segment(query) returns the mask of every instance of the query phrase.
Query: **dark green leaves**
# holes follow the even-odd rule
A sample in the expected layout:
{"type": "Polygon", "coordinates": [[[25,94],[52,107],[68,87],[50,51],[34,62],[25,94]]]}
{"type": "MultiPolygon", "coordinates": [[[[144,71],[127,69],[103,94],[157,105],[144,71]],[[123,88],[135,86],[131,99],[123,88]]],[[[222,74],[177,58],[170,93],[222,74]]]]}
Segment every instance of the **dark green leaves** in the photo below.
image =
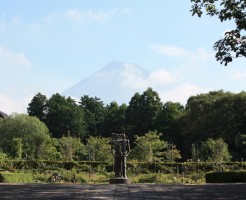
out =
{"type": "Polygon", "coordinates": [[[192,16],[196,15],[201,18],[204,10],[209,16],[215,16],[215,15],[219,18],[221,22],[228,21],[226,20],[234,21],[236,28],[230,31],[225,33],[223,38],[214,43],[214,50],[217,51],[215,56],[217,61],[226,66],[228,63],[233,61],[233,58],[246,57],[246,40],[245,36],[246,24],[246,10],[245,12],[246,4],[246,0],[191,0],[193,3],[191,11],[192,12],[192,16]]]}

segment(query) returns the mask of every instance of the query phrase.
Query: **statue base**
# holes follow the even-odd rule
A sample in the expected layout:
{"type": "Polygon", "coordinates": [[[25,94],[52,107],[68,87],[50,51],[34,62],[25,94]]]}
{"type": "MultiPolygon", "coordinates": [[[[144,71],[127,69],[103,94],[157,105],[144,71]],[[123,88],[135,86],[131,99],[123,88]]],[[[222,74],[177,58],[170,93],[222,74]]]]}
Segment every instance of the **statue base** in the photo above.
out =
{"type": "Polygon", "coordinates": [[[122,178],[121,177],[117,178],[113,178],[109,179],[109,183],[112,184],[130,184],[131,183],[130,179],[126,178],[122,178]]]}

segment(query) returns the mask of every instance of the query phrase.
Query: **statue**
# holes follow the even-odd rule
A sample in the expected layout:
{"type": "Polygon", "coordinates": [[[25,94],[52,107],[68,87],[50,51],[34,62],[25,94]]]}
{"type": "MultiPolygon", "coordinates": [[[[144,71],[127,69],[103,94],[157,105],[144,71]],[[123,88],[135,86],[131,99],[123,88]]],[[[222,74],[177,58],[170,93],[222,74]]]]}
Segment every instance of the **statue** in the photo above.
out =
{"type": "Polygon", "coordinates": [[[130,146],[128,138],[127,140],[125,134],[117,134],[113,133],[111,143],[111,147],[114,158],[114,166],[115,178],[111,179],[110,178],[110,183],[130,183],[130,182],[126,175],[126,158],[128,155],[130,151],[130,146]]]}

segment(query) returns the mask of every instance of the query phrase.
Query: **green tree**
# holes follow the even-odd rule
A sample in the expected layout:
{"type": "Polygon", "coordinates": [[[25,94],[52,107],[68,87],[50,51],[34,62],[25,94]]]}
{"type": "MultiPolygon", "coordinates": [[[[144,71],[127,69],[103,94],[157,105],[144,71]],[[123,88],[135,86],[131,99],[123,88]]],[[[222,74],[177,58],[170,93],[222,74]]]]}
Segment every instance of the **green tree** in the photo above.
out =
{"type": "Polygon", "coordinates": [[[236,58],[241,56],[246,57],[246,38],[245,34],[246,26],[246,11],[245,13],[246,5],[246,0],[191,0],[193,3],[191,11],[192,15],[196,15],[199,17],[201,17],[204,11],[211,16],[217,16],[220,20],[222,22],[229,20],[235,22],[235,28],[232,30],[226,32],[223,38],[219,40],[214,44],[214,48],[217,52],[215,56],[218,61],[221,61],[221,64],[224,63],[226,64],[232,61],[235,56],[236,58]]]}
{"type": "Polygon", "coordinates": [[[0,135],[1,139],[0,142],[0,146],[5,153],[9,153],[11,157],[15,158],[38,159],[42,158],[44,155],[46,143],[50,136],[48,129],[45,124],[35,117],[30,116],[23,114],[14,114],[7,118],[0,120],[0,135]]]}
{"type": "Polygon", "coordinates": [[[236,137],[235,141],[236,145],[237,153],[238,160],[241,160],[242,157],[244,161],[245,159],[246,161],[246,134],[238,134],[236,137]]]}
{"type": "Polygon", "coordinates": [[[166,150],[164,153],[164,160],[170,161],[172,162],[178,159],[181,159],[181,154],[179,150],[177,149],[176,144],[175,146],[172,142],[168,142],[166,150]]]}
{"type": "Polygon", "coordinates": [[[102,124],[104,119],[105,111],[104,105],[100,98],[95,97],[95,98],[87,96],[89,95],[84,95],[80,100],[79,105],[82,109],[84,113],[84,118],[86,126],[86,135],[89,136],[89,135],[96,136],[100,136],[102,132],[102,124]]]}
{"type": "Polygon", "coordinates": [[[59,139],[60,149],[61,154],[64,161],[67,161],[78,160],[78,156],[75,154],[78,154],[81,150],[81,152],[85,152],[85,146],[81,143],[79,138],[76,138],[68,136],[69,137],[63,137],[59,139]]]}
{"type": "MultiPolygon", "coordinates": [[[[222,91],[212,91],[206,94],[202,94],[195,96],[189,97],[186,107],[186,111],[183,120],[185,122],[182,129],[182,133],[184,137],[185,148],[183,152],[189,152],[192,143],[199,143],[208,139],[209,138],[223,138],[228,145],[230,152],[236,152],[237,150],[235,143],[236,136],[240,133],[243,133],[246,127],[245,120],[246,122],[246,93],[242,92],[237,94],[222,91]]],[[[187,158],[191,157],[188,154],[186,157],[187,158]]]]}
{"type": "Polygon", "coordinates": [[[129,104],[128,108],[126,112],[126,116],[127,122],[129,126],[131,135],[135,134],[139,135],[143,135],[149,131],[152,130],[152,131],[156,130],[157,123],[158,117],[160,113],[162,108],[162,104],[160,100],[160,98],[157,92],[155,92],[152,88],[148,88],[146,91],[145,90],[141,96],[138,92],[135,94],[131,100],[129,104]]]}
{"type": "Polygon", "coordinates": [[[136,159],[139,161],[151,162],[154,160],[163,160],[164,158],[164,152],[167,147],[167,142],[160,140],[160,134],[159,134],[155,131],[150,131],[143,136],[134,136],[136,137],[135,142],[136,144],[129,156],[132,159],[136,159]]]}
{"type": "Polygon", "coordinates": [[[47,98],[46,96],[41,94],[40,92],[33,97],[31,101],[28,105],[27,111],[30,116],[35,116],[41,120],[43,122],[45,122],[47,111],[47,98]]]}
{"type": "Polygon", "coordinates": [[[215,140],[210,138],[206,141],[201,143],[201,147],[199,149],[199,155],[201,160],[204,161],[213,162],[219,164],[223,163],[221,162],[226,162],[230,161],[231,157],[229,152],[228,149],[228,145],[224,142],[225,141],[221,138],[215,140]]]}
{"type": "Polygon", "coordinates": [[[106,162],[108,161],[112,161],[113,156],[112,155],[111,151],[110,138],[96,137],[90,136],[86,145],[88,153],[89,160],[92,161],[102,161],[106,162]]]}
{"type": "Polygon", "coordinates": [[[112,135],[112,133],[123,133],[126,131],[125,114],[127,108],[126,104],[122,104],[120,107],[116,102],[111,102],[110,104],[106,106],[105,111],[105,117],[103,125],[104,129],[103,134],[104,137],[111,137],[112,135]]]}
{"type": "Polygon", "coordinates": [[[85,127],[84,116],[83,112],[73,99],[69,98],[71,97],[66,98],[57,93],[57,94],[52,95],[52,97],[47,101],[48,111],[46,118],[46,123],[53,137],[60,138],[63,136],[68,136],[70,135],[74,137],[78,137],[82,138],[85,137],[85,127]]]}
{"type": "Polygon", "coordinates": [[[162,133],[163,133],[163,135],[162,139],[176,144],[181,141],[182,141],[181,133],[181,129],[182,125],[180,119],[184,114],[185,111],[183,106],[179,103],[170,102],[170,101],[164,104],[160,113],[158,117],[158,126],[157,130],[162,133]]]}
{"type": "Polygon", "coordinates": [[[127,131],[128,132],[130,133],[130,137],[136,134],[143,134],[142,132],[141,123],[142,125],[141,118],[141,96],[139,93],[135,93],[133,97],[132,97],[128,107],[126,111],[126,115],[127,131]]]}
{"type": "Polygon", "coordinates": [[[50,161],[59,160],[63,160],[63,154],[62,156],[61,146],[59,142],[59,139],[57,138],[49,138],[49,141],[48,139],[47,144],[45,150],[45,154],[43,159],[46,160],[52,160],[50,161]]]}

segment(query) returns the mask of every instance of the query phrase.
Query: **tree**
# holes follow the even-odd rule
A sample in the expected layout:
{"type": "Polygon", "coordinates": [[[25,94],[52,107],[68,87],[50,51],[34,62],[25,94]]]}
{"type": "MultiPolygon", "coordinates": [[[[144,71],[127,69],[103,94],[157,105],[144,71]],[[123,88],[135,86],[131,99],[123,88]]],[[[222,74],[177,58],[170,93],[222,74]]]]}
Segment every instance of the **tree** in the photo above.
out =
{"type": "Polygon", "coordinates": [[[129,104],[128,108],[126,112],[126,116],[127,122],[130,128],[130,131],[131,135],[137,134],[138,135],[143,135],[149,131],[152,130],[153,132],[156,128],[157,124],[157,120],[162,108],[162,104],[160,100],[160,98],[157,92],[155,92],[152,88],[148,88],[146,91],[145,90],[141,96],[138,92],[132,98],[129,104]]]}
{"type": "Polygon", "coordinates": [[[201,143],[201,147],[199,149],[199,155],[201,160],[204,161],[213,162],[219,164],[223,163],[221,162],[226,162],[230,161],[231,156],[228,150],[228,145],[224,142],[222,138],[217,139],[215,140],[210,138],[206,141],[201,143]]]}
{"type": "Polygon", "coordinates": [[[81,151],[81,152],[85,152],[85,146],[81,143],[79,138],[76,138],[68,136],[69,137],[63,137],[59,139],[60,149],[60,150],[63,160],[68,161],[76,160],[79,158],[75,155],[78,153],[81,151]]]}
{"type": "Polygon", "coordinates": [[[163,133],[163,139],[170,142],[174,142],[176,144],[181,141],[181,128],[180,119],[184,114],[185,111],[183,106],[179,103],[170,102],[170,101],[164,104],[160,113],[158,117],[158,123],[157,130],[162,133],[163,133]]]}
{"type": "Polygon", "coordinates": [[[40,92],[33,97],[31,101],[28,105],[27,111],[30,116],[35,116],[41,120],[43,122],[45,122],[47,111],[47,98],[46,96],[41,94],[40,92]]]}
{"type": "Polygon", "coordinates": [[[126,111],[126,115],[127,131],[128,132],[130,133],[130,136],[137,134],[141,134],[142,133],[141,124],[141,96],[139,93],[135,93],[133,97],[132,97],[128,107],[126,111]]]}
{"type": "Polygon", "coordinates": [[[164,156],[164,149],[167,148],[167,144],[165,141],[161,141],[160,138],[160,134],[159,134],[155,131],[150,131],[143,136],[135,136],[135,142],[136,144],[129,157],[133,159],[137,159],[138,161],[142,161],[151,162],[154,160],[163,160],[164,156]]]}
{"type": "Polygon", "coordinates": [[[125,133],[126,129],[125,117],[125,113],[127,108],[126,104],[122,104],[120,107],[116,102],[111,102],[110,104],[106,106],[105,111],[105,118],[103,124],[104,129],[103,134],[104,137],[111,137],[112,135],[112,133],[125,133]]]}
{"type": "Polygon", "coordinates": [[[71,97],[66,98],[57,93],[57,94],[52,95],[52,97],[47,101],[48,111],[46,118],[46,123],[53,137],[60,138],[64,136],[68,136],[70,135],[74,137],[81,137],[81,138],[85,137],[85,127],[84,116],[83,112],[73,99],[69,98],[71,97]]]}
{"type": "Polygon", "coordinates": [[[98,98],[97,97],[93,98],[94,97],[89,97],[88,95],[84,95],[80,100],[79,105],[82,109],[84,113],[84,117],[86,128],[86,135],[89,136],[89,135],[96,136],[100,136],[102,131],[102,124],[104,119],[105,111],[104,105],[102,101],[98,98]]]}
{"type": "Polygon", "coordinates": [[[246,26],[246,14],[245,10],[246,6],[246,0],[191,0],[193,3],[191,11],[192,15],[196,15],[199,17],[201,17],[204,11],[211,16],[218,16],[221,22],[229,20],[233,20],[235,23],[235,29],[228,31],[224,34],[224,38],[223,38],[214,43],[214,48],[217,52],[215,56],[218,61],[225,64],[225,66],[235,58],[242,56],[242,57],[246,57],[246,38],[245,34],[246,26]]]}
{"type": "Polygon", "coordinates": [[[239,161],[242,157],[245,161],[246,159],[246,134],[239,134],[236,136],[236,140],[235,141],[238,155],[237,156],[239,157],[239,161]]]}
{"type": "Polygon", "coordinates": [[[176,144],[175,146],[172,142],[168,142],[166,150],[164,153],[164,160],[170,161],[172,162],[178,159],[181,159],[181,155],[179,150],[177,149],[176,144]]]}
{"type": "MultiPolygon", "coordinates": [[[[242,92],[237,94],[221,91],[212,91],[206,94],[202,94],[190,97],[188,100],[186,107],[186,111],[184,117],[184,124],[182,129],[182,133],[184,138],[185,148],[185,152],[189,152],[192,142],[197,144],[210,138],[216,139],[217,138],[223,138],[228,145],[230,152],[234,152],[238,151],[235,143],[236,137],[239,133],[243,133],[246,127],[246,93],[242,92]]],[[[186,158],[190,157],[188,154],[186,158]]]]}
{"type": "Polygon", "coordinates": [[[106,162],[108,161],[112,161],[113,156],[111,152],[110,138],[96,137],[90,136],[86,145],[88,153],[89,160],[92,161],[102,161],[106,162]]]}
{"type": "Polygon", "coordinates": [[[35,158],[36,159],[41,159],[44,155],[46,143],[50,136],[48,129],[45,124],[35,117],[30,116],[23,114],[14,114],[7,118],[0,120],[0,135],[1,139],[0,142],[0,146],[5,153],[9,153],[12,158],[16,158],[20,159],[22,158],[31,159],[35,158]]]}

